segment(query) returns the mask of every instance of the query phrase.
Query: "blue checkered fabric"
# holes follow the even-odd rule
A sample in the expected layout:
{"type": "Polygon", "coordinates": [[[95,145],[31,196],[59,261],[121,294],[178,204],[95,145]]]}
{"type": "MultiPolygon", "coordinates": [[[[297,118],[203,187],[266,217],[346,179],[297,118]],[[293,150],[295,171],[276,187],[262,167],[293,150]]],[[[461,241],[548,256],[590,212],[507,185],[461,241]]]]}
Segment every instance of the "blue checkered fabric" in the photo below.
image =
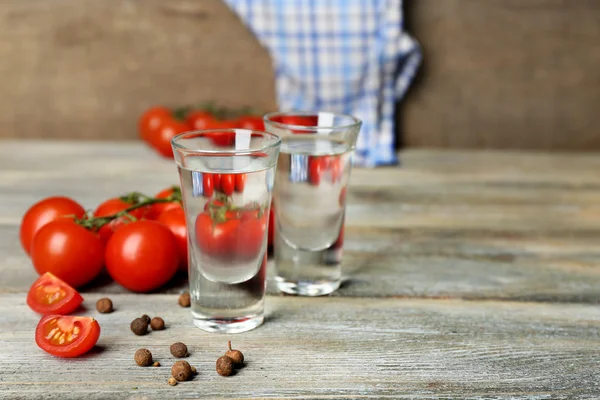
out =
{"type": "Polygon", "coordinates": [[[395,153],[394,116],[395,102],[403,97],[421,61],[421,52],[418,43],[403,31],[402,0],[225,0],[268,50],[274,63],[277,98],[280,110],[314,110],[340,112],[354,115],[363,121],[354,161],[355,165],[370,166],[395,164],[398,160],[395,153]]]}

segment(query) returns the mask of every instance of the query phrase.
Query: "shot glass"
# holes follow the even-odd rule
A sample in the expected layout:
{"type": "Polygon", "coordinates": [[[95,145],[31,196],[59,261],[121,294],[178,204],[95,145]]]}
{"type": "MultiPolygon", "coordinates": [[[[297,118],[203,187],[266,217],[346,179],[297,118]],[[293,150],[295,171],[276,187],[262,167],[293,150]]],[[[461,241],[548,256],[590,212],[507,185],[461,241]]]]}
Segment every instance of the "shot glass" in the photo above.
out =
{"type": "Polygon", "coordinates": [[[353,154],[362,122],[353,116],[326,112],[276,112],[264,115],[265,131],[281,136],[282,142],[277,169],[273,198],[275,222],[274,253],[277,286],[280,291],[292,294],[311,296],[325,295],[339,289],[342,273],[341,267],[346,197],[346,191],[351,171],[353,154]]]}
{"type": "Polygon", "coordinates": [[[194,325],[208,332],[236,333],[251,330],[264,322],[264,299],[266,284],[267,232],[269,211],[276,167],[281,141],[275,134],[243,129],[224,129],[187,132],[172,138],[172,146],[179,173],[188,234],[189,288],[194,325]]]}

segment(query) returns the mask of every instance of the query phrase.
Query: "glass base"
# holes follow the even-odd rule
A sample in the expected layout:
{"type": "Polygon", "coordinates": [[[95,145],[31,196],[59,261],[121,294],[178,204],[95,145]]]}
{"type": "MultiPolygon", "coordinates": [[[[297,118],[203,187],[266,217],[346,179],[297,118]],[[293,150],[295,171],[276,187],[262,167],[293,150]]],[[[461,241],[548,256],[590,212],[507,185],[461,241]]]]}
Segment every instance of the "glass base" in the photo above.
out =
{"type": "Polygon", "coordinates": [[[249,331],[263,324],[264,320],[264,316],[263,314],[240,318],[218,319],[213,317],[211,318],[192,312],[194,319],[194,325],[202,330],[213,333],[234,334],[249,331]]]}
{"type": "Polygon", "coordinates": [[[285,293],[304,296],[321,296],[330,294],[338,289],[341,282],[340,280],[334,281],[320,281],[316,282],[302,281],[295,282],[291,281],[287,281],[281,277],[275,277],[276,283],[279,290],[285,293]]]}

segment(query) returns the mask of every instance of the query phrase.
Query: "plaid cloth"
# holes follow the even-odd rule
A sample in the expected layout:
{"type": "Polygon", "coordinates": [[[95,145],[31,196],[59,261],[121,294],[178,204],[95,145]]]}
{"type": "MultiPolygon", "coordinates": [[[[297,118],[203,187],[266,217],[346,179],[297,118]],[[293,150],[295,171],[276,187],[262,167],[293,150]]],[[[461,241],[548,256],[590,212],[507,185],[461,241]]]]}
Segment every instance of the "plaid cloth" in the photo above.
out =
{"type": "Polygon", "coordinates": [[[280,110],[315,110],[339,112],[354,115],[364,121],[358,140],[354,163],[363,166],[373,166],[397,163],[394,130],[394,105],[405,93],[421,61],[421,52],[417,42],[404,32],[402,26],[402,0],[224,0],[234,10],[270,53],[275,68],[277,99],[280,110]]]}

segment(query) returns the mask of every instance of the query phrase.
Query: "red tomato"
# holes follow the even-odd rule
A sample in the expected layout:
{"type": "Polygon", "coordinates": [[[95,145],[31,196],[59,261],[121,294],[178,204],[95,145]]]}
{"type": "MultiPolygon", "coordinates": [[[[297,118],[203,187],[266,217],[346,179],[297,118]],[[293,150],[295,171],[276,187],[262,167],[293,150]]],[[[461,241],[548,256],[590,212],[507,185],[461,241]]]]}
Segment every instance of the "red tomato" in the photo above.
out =
{"type": "Polygon", "coordinates": [[[198,130],[211,129],[211,127],[216,121],[213,116],[209,113],[204,111],[195,111],[188,114],[186,121],[187,125],[193,130],[198,130]]]}
{"type": "Polygon", "coordinates": [[[68,314],[74,311],[80,306],[83,301],[82,296],[73,288],[66,283],[47,271],[35,281],[30,288],[27,297],[27,303],[32,310],[42,314],[56,314],[63,315],[68,314]]]}
{"type": "Polygon", "coordinates": [[[40,201],[29,208],[22,218],[20,229],[20,241],[23,248],[28,255],[31,251],[31,244],[36,233],[46,224],[63,216],[73,216],[76,218],[82,218],[85,214],[85,209],[79,204],[73,200],[67,197],[50,197],[40,201]]]}
{"type": "Polygon", "coordinates": [[[171,118],[171,113],[169,109],[165,107],[161,106],[157,106],[149,109],[142,114],[139,120],[138,124],[138,128],[140,136],[143,140],[147,141],[154,136],[164,121],[171,118]]]}
{"type": "Polygon", "coordinates": [[[343,222],[340,231],[338,238],[334,244],[333,245],[333,249],[339,249],[343,247],[344,239],[344,233],[345,227],[343,222]]]}
{"type": "Polygon", "coordinates": [[[179,257],[176,239],[169,229],[162,224],[155,221],[142,220],[126,224],[115,232],[107,244],[106,251],[106,267],[112,278],[127,289],[137,292],[149,292],[162,286],[170,280],[178,269],[179,257]]]}
{"type": "Polygon", "coordinates": [[[233,174],[221,174],[221,180],[220,184],[221,188],[221,192],[225,194],[226,196],[230,196],[233,194],[235,187],[235,178],[233,174]]]}
{"type": "Polygon", "coordinates": [[[272,201],[271,206],[269,212],[268,236],[268,247],[273,246],[274,242],[275,228],[274,209],[274,205],[272,201]]]}
{"type": "Polygon", "coordinates": [[[204,173],[202,177],[203,191],[203,195],[206,197],[212,197],[214,191],[213,180],[213,175],[209,173],[204,173]]]}
{"type": "Polygon", "coordinates": [[[246,175],[246,174],[241,173],[239,174],[235,174],[235,190],[240,193],[244,191],[245,184],[247,176],[246,175]]]}
{"type": "MultiPolygon", "coordinates": [[[[171,209],[183,209],[182,204],[178,201],[171,202],[157,203],[150,206],[150,210],[147,215],[146,215],[148,219],[156,219],[164,212],[171,209]]],[[[171,196],[175,193],[180,191],[179,187],[175,186],[172,186],[161,191],[153,197],[162,199],[167,198],[171,196]]]]}
{"type": "Polygon", "coordinates": [[[195,224],[195,231],[196,237],[200,250],[210,256],[228,258],[232,256],[231,252],[236,239],[237,230],[240,224],[240,220],[236,219],[230,219],[221,223],[215,223],[208,213],[202,213],[197,216],[195,224]]]}
{"type": "MultiPolygon", "coordinates": [[[[110,216],[118,213],[132,206],[134,204],[123,201],[121,198],[113,198],[107,200],[99,205],[92,215],[95,217],[110,216]]],[[[126,216],[123,216],[113,220],[99,229],[98,233],[103,241],[106,243],[115,231],[124,224],[132,221],[132,219],[126,216]]],[[[136,219],[142,219],[150,210],[148,206],[132,210],[129,214],[136,219]]]]}
{"type": "Polygon", "coordinates": [[[181,270],[187,272],[188,260],[188,247],[186,221],[184,210],[180,208],[174,208],[176,209],[171,209],[162,213],[158,219],[158,221],[166,226],[173,234],[176,239],[180,262],[179,265],[181,270]]]}
{"type": "Polygon", "coordinates": [[[322,171],[322,163],[319,157],[314,157],[310,156],[308,160],[308,179],[310,184],[317,186],[320,184],[321,177],[322,171]]]}
{"type": "Polygon", "coordinates": [[[214,190],[219,191],[221,190],[221,174],[214,174],[213,177],[214,190]]]}
{"type": "Polygon", "coordinates": [[[171,145],[171,139],[175,136],[189,130],[188,126],[182,122],[171,118],[164,120],[157,131],[149,139],[150,145],[161,155],[168,158],[173,157],[173,153],[171,145]]]}
{"type": "Polygon", "coordinates": [[[34,238],[31,249],[32,262],[39,275],[50,272],[73,287],[79,287],[93,280],[100,272],[103,266],[104,244],[98,235],[68,219],[51,221],[41,229],[34,238]]]}
{"type": "Polygon", "coordinates": [[[234,254],[238,257],[247,260],[255,258],[259,255],[263,245],[267,228],[267,217],[265,213],[261,218],[254,217],[248,218],[243,218],[234,241],[232,241],[234,254]]]}
{"type": "MultiPolygon", "coordinates": [[[[212,141],[215,145],[224,147],[233,146],[235,143],[235,133],[227,131],[217,131],[206,134],[212,141]]],[[[215,121],[210,129],[232,129],[238,126],[232,121],[215,121]]]]}
{"type": "Polygon", "coordinates": [[[236,123],[238,128],[254,130],[260,131],[264,131],[265,129],[264,123],[262,118],[258,116],[246,115],[239,118],[236,123]]]}
{"type": "Polygon", "coordinates": [[[87,317],[52,315],[48,315],[41,318],[37,326],[35,334],[35,340],[37,344],[41,349],[50,354],[59,357],[66,358],[77,357],[87,352],[94,347],[100,335],[100,327],[98,323],[94,318],[87,317]]]}
{"type": "Polygon", "coordinates": [[[287,115],[279,116],[272,118],[273,121],[278,123],[290,125],[301,126],[313,127],[318,125],[318,116],[287,115]]]}

